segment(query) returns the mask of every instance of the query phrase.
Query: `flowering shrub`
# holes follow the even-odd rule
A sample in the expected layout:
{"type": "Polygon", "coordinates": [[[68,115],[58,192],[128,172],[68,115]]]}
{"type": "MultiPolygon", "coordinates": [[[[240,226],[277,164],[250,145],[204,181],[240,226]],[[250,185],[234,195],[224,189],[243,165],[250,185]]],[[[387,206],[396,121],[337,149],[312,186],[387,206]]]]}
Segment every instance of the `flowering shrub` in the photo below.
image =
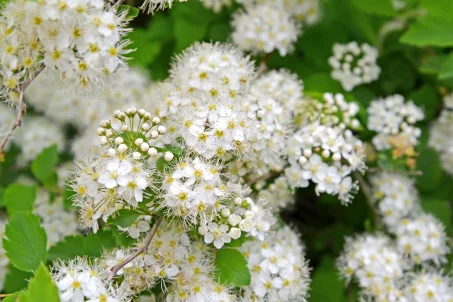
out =
{"type": "Polygon", "coordinates": [[[296,0],[203,0],[177,1],[167,0],[123,1],[78,0],[0,0],[0,235],[0,297],[7,301],[125,301],[221,301],[298,301],[453,302],[451,201],[453,168],[452,117],[453,112],[451,39],[446,33],[453,28],[451,7],[446,1],[296,0]]]}

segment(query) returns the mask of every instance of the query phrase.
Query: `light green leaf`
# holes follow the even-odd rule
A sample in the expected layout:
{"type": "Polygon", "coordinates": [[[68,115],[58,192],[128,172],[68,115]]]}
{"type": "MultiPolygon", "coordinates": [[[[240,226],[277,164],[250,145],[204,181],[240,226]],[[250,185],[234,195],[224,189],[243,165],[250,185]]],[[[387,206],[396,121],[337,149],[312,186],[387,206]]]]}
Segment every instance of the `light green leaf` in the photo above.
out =
{"type": "Polygon", "coordinates": [[[143,67],[148,65],[152,63],[156,59],[160,52],[162,46],[160,41],[153,40],[151,35],[151,31],[138,28],[128,35],[128,38],[133,42],[130,46],[131,49],[136,49],[128,56],[131,57],[130,63],[133,65],[138,65],[143,67]]]}
{"type": "Polygon", "coordinates": [[[448,56],[442,64],[441,67],[438,77],[441,80],[445,80],[453,78],[453,52],[448,55],[448,56]]]}
{"type": "Polygon", "coordinates": [[[245,286],[249,285],[251,281],[251,277],[250,272],[247,266],[247,262],[245,258],[239,251],[232,249],[225,248],[223,249],[217,250],[215,261],[216,275],[216,280],[219,280],[220,283],[225,283],[229,285],[236,286],[245,286]]]}
{"type": "Polygon", "coordinates": [[[362,11],[366,13],[380,15],[384,16],[388,16],[390,17],[396,15],[396,12],[392,4],[391,0],[378,0],[380,1],[372,0],[352,0],[353,5],[362,11]]]}
{"type": "Polygon", "coordinates": [[[427,16],[419,19],[416,23],[412,25],[406,33],[401,37],[400,42],[408,44],[418,46],[437,46],[444,47],[453,46],[453,21],[449,20],[427,16]]]}
{"type": "Polygon", "coordinates": [[[123,11],[127,11],[126,19],[130,20],[133,19],[138,16],[139,12],[139,9],[128,5],[119,5],[118,9],[118,13],[122,13],[123,11]]]}
{"type": "Polygon", "coordinates": [[[425,9],[427,10],[429,15],[431,16],[443,18],[450,20],[453,20],[453,2],[450,0],[421,0],[420,3],[420,7],[425,9]]]}
{"type": "Polygon", "coordinates": [[[56,179],[53,179],[52,175],[55,167],[58,162],[58,153],[57,146],[53,145],[45,149],[40,153],[38,155],[34,160],[31,165],[31,170],[34,176],[42,183],[48,185],[56,185],[56,179]]]}
{"type": "Polygon", "coordinates": [[[108,220],[108,223],[113,224],[117,226],[119,226],[123,228],[126,228],[132,225],[142,214],[134,210],[122,209],[115,213],[115,216],[108,220]]]}
{"type": "Polygon", "coordinates": [[[26,295],[25,291],[19,291],[7,296],[7,297],[2,300],[4,302],[19,302],[23,301],[21,299],[26,296],[26,295]]]}
{"type": "Polygon", "coordinates": [[[23,298],[21,296],[20,301],[23,302],[40,302],[44,301],[49,302],[60,302],[58,289],[55,283],[51,277],[49,270],[41,263],[35,273],[34,278],[30,280],[26,294],[23,298]]]}
{"type": "Polygon", "coordinates": [[[10,261],[16,268],[25,271],[32,271],[36,269],[41,262],[45,262],[47,257],[47,238],[44,229],[41,227],[39,218],[33,214],[16,213],[7,224],[5,231],[5,238],[3,238],[3,246],[10,261]]]}
{"type": "Polygon", "coordinates": [[[12,216],[15,213],[31,213],[33,209],[34,203],[36,196],[36,186],[27,186],[19,184],[13,184],[8,186],[4,193],[4,202],[7,208],[8,214],[12,216]]]}
{"type": "Polygon", "coordinates": [[[193,43],[203,39],[207,30],[207,26],[203,24],[202,25],[190,22],[183,19],[176,19],[174,25],[173,29],[176,40],[176,51],[181,51],[185,49],[193,43]]]}

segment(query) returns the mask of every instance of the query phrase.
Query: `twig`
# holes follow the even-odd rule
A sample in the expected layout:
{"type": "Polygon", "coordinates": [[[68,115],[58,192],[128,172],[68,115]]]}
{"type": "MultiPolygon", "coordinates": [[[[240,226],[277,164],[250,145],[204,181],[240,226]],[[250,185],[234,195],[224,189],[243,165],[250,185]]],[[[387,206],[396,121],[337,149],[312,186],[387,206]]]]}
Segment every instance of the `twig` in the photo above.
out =
{"type": "Polygon", "coordinates": [[[16,119],[12,127],[3,140],[0,146],[0,162],[3,157],[3,151],[2,151],[5,147],[9,139],[12,135],[16,128],[21,126],[24,108],[23,109],[24,105],[23,102],[25,89],[29,86],[34,79],[39,75],[44,68],[45,67],[41,67],[31,78],[31,79],[23,83],[19,86],[19,98],[17,108],[17,114],[16,119]]]}
{"type": "Polygon", "coordinates": [[[377,226],[380,222],[380,218],[374,209],[374,200],[373,195],[370,188],[368,184],[363,177],[359,172],[354,172],[353,174],[354,178],[358,181],[360,188],[364,195],[370,208],[374,218],[375,223],[377,226]]]}
{"type": "Polygon", "coordinates": [[[0,298],[8,297],[9,296],[13,294],[0,294],[0,298]]]}
{"type": "Polygon", "coordinates": [[[267,53],[262,59],[260,63],[260,65],[257,71],[257,74],[258,76],[261,75],[267,71],[268,67],[267,68],[267,63],[269,59],[272,54],[273,53],[267,53]]]}
{"type": "Polygon", "coordinates": [[[150,244],[162,220],[162,217],[158,217],[153,227],[147,235],[145,239],[142,247],[137,249],[135,253],[128,257],[122,262],[112,267],[110,270],[109,280],[110,280],[115,276],[117,272],[130,262],[140,255],[141,253],[146,252],[147,252],[150,244]]]}

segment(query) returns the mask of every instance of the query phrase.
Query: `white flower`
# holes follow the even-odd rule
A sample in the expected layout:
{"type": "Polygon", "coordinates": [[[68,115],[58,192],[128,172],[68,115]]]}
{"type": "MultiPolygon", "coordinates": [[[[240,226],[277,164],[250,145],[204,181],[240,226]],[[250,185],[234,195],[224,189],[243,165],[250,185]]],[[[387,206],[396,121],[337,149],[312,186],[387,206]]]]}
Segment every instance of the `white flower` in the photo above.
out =
{"type": "Polygon", "coordinates": [[[220,225],[220,227],[217,223],[211,222],[207,225],[207,227],[208,231],[205,233],[204,237],[204,241],[209,244],[213,242],[215,247],[218,249],[222,248],[223,244],[231,242],[231,238],[227,235],[228,229],[229,229],[227,225],[220,225]]]}
{"type": "Polygon", "coordinates": [[[421,272],[412,277],[410,283],[406,287],[404,294],[408,302],[435,301],[443,301],[450,302],[453,298],[453,283],[450,277],[446,276],[436,272],[421,272]]]}
{"type": "Polygon", "coordinates": [[[300,32],[300,26],[292,17],[289,11],[287,11],[281,4],[264,3],[246,7],[246,11],[241,11],[235,14],[232,24],[233,28],[232,38],[235,43],[240,48],[247,51],[270,53],[275,50],[279,51],[280,55],[284,56],[293,50],[295,43],[300,32]]]}
{"type": "MultiPolygon", "coordinates": [[[[122,161],[115,159],[107,164],[106,169],[107,171],[100,175],[98,182],[106,186],[106,188],[114,188],[119,184],[119,180],[122,179],[122,184],[126,180],[125,176],[132,170],[132,164],[128,161],[122,161]],[[123,178],[119,177],[123,176],[123,178]]],[[[126,182],[123,186],[127,184],[126,182]]]]}
{"type": "Polygon", "coordinates": [[[380,68],[376,63],[378,56],[378,50],[375,48],[367,44],[362,44],[360,47],[355,41],[347,44],[334,44],[333,49],[333,56],[329,58],[329,63],[333,69],[331,73],[332,78],[339,81],[346,91],[351,91],[354,87],[364,83],[369,83],[378,79],[380,72],[380,68]]]}

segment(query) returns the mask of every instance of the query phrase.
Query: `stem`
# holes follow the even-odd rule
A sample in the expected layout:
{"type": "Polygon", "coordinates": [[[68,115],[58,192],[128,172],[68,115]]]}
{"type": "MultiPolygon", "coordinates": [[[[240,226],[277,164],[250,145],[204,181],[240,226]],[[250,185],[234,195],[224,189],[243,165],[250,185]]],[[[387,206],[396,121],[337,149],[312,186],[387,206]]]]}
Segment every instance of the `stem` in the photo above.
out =
{"type": "Polygon", "coordinates": [[[375,220],[375,225],[379,225],[380,223],[380,218],[379,216],[374,209],[374,200],[373,195],[370,188],[368,184],[363,177],[359,172],[354,172],[353,174],[354,178],[358,181],[361,191],[362,191],[373,214],[374,222],[375,220]]]}
{"type": "Polygon", "coordinates": [[[272,54],[273,53],[267,53],[262,59],[260,63],[260,65],[257,71],[257,74],[258,76],[261,75],[266,72],[268,68],[267,66],[267,62],[272,54]]]}
{"type": "Polygon", "coordinates": [[[16,119],[13,125],[0,145],[0,162],[2,161],[3,157],[3,151],[1,151],[5,148],[6,144],[12,135],[16,128],[21,126],[24,108],[23,109],[24,105],[23,102],[25,89],[30,85],[33,80],[37,77],[44,68],[40,68],[31,78],[31,79],[26,82],[22,83],[19,87],[19,98],[17,108],[17,114],[16,119]]]}
{"type": "Polygon", "coordinates": [[[140,255],[140,254],[144,252],[146,253],[148,250],[150,244],[159,226],[162,221],[162,217],[158,217],[153,227],[147,235],[145,239],[142,247],[137,249],[136,252],[127,258],[122,262],[112,267],[110,270],[109,280],[110,280],[115,276],[117,272],[130,262],[140,255]]]}
{"type": "Polygon", "coordinates": [[[9,296],[13,294],[0,294],[0,298],[8,297],[9,296]]]}

